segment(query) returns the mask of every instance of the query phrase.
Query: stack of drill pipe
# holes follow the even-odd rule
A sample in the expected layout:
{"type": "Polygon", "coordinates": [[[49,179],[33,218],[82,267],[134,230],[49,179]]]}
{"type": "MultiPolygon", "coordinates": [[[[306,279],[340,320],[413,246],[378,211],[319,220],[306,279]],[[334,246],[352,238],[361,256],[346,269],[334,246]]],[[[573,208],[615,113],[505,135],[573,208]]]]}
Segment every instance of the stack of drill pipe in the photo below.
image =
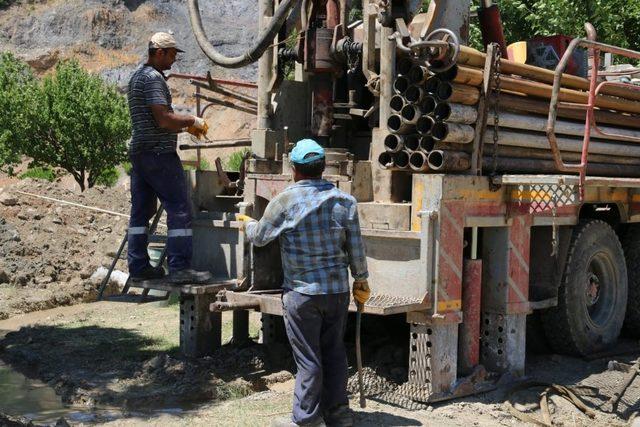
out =
{"type": "MultiPolygon", "coordinates": [[[[479,89],[452,83],[452,79],[456,77],[457,69],[441,74],[430,73],[427,67],[413,62],[406,57],[398,61],[396,78],[393,83],[394,93],[388,104],[392,113],[387,122],[389,133],[384,141],[385,151],[378,160],[381,167],[388,169],[421,172],[429,172],[428,156],[435,147],[446,143],[448,148],[455,148],[460,144],[468,143],[473,140],[474,131],[469,125],[475,123],[477,116],[475,105],[479,99],[479,89]]],[[[450,162],[443,163],[447,169],[463,170],[466,161],[458,162],[454,164],[450,162]]],[[[451,155],[447,153],[444,157],[469,157],[466,153],[459,155],[451,155]]]]}
{"type": "MultiPolygon", "coordinates": [[[[554,75],[553,71],[501,59],[500,68],[500,93],[498,99],[499,128],[494,142],[495,111],[488,111],[488,126],[483,137],[484,156],[483,165],[485,172],[514,173],[560,173],[554,163],[546,131],[554,75]]],[[[440,81],[434,95],[438,102],[431,115],[433,122],[429,136],[431,140],[424,144],[429,172],[454,173],[469,169],[478,111],[473,106],[477,100],[475,93],[482,84],[486,55],[463,46],[458,65],[439,77],[440,81]]],[[[596,98],[594,116],[602,134],[592,129],[589,152],[587,173],[592,175],[630,177],[640,177],[640,89],[604,86],[596,98]]],[[[564,162],[580,163],[585,129],[585,109],[561,103],[587,104],[590,83],[587,79],[563,74],[554,133],[564,162]]]]}

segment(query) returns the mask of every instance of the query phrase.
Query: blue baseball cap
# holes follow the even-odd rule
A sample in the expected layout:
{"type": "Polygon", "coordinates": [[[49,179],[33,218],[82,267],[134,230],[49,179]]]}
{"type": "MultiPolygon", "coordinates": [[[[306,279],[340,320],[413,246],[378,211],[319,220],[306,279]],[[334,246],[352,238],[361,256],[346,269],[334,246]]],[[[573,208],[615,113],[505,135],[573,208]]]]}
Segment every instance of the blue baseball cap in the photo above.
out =
{"type": "Polygon", "coordinates": [[[298,164],[306,164],[325,158],[325,153],[323,147],[321,146],[315,141],[311,139],[304,139],[297,142],[291,152],[290,157],[291,162],[298,164]],[[313,153],[317,155],[306,157],[306,156],[313,153]]]}

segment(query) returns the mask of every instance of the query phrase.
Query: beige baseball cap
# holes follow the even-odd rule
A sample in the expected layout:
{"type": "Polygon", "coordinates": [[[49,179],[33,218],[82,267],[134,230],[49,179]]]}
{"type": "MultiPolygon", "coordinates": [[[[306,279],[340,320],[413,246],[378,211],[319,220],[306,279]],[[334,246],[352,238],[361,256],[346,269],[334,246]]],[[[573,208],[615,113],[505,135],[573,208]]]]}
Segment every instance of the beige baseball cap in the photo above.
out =
{"type": "Polygon", "coordinates": [[[175,48],[179,52],[185,52],[178,48],[174,36],[168,33],[164,32],[157,32],[150,38],[149,43],[149,49],[162,49],[175,48]]]}

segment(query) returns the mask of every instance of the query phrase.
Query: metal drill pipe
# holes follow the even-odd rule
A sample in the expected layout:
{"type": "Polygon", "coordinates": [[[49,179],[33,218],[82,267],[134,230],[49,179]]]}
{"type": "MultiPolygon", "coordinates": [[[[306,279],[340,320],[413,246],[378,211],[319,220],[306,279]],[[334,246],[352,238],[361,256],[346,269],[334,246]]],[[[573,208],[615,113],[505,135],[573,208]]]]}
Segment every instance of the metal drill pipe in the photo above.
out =
{"type": "Polygon", "coordinates": [[[433,150],[436,143],[435,139],[430,135],[423,135],[420,141],[419,148],[419,149],[424,152],[428,154],[431,150],[433,150]]]}
{"type": "Polygon", "coordinates": [[[429,167],[427,159],[427,154],[421,151],[414,151],[410,156],[409,162],[410,164],[410,168],[415,171],[420,172],[425,172],[429,170],[429,167]]]}
{"type": "MultiPolygon", "coordinates": [[[[548,102],[527,97],[507,94],[500,94],[500,106],[502,110],[509,111],[522,112],[528,114],[538,114],[543,116],[547,120],[549,112],[549,104],[548,102]]],[[[600,124],[612,125],[622,127],[640,129],[640,116],[616,113],[608,111],[598,110],[594,111],[596,120],[600,124]]],[[[564,118],[578,120],[584,123],[586,118],[585,111],[560,106],[558,109],[558,116],[564,118]]]]}
{"type": "Polygon", "coordinates": [[[410,153],[407,151],[401,151],[393,154],[394,158],[395,167],[399,169],[408,169],[409,167],[409,163],[410,153]]]}
{"type": "MultiPolygon", "coordinates": [[[[553,160],[553,156],[550,150],[528,148],[511,146],[499,145],[497,152],[498,156],[517,158],[524,158],[548,160],[553,160]]],[[[640,166],[640,158],[613,156],[598,154],[589,154],[589,162],[600,163],[607,163],[625,165],[633,165],[640,166]]],[[[563,158],[570,162],[579,162],[581,159],[581,153],[569,152],[563,152],[563,158]]],[[[494,151],[493,145],[488,145],[484,147],[484,153],[488,155],[492,155],[494,151]]],[[[467,150],[458,150],[462,152],[467,150]]]]}
{"type": "MultiPolygon", "coordinates": [[[[502,74],[501,79],[501,89],[504,91],[509,91],[521,93],[531,96],[547,99],[551,99],[553,87],[551,85],[530,80],[508,77],[502,74]]],[[[632,100],[617,98],[605,95],[599,95],[596,99],[595,105],[600,108],[626,112],[636,114],[640,113],[640,102],[632,100]]],[[[465,84],[471,86],[480,86],[483,81],[483,70],[460,66],[455,82],[461,84],[465,84]]],[[[559,93],[559,100],[562,102],[576,103],[586,105],[588,102],[588,93],[572,89],[562,88],[559,93]]]]}
{"type": "Polygon", "coordinates": [[[391,99],[389,103],[390,108],[393,113],[395,113],[399,114],[407,103],[404,97],[401,95],[395,94],[391,99]]]}
{"type": "Polygon", "coordinates": [[[421,85],[425,84],[427,80],[431,77],[431,75],[428,70],[427,67],[415,64],[417,65],[413,65],[409,72],[408,77],[412,84],[417,85],[421,85]]]}
{"type": "Polygon", "coordinates": [[[392,114],[387,121],[387,126],[388,130],[392,133],[403,135],[415,132],[415,126],[416,125],[404,122],[402,116],[399,114],[392,114]]]}
{"type": "Polygon", "coordinates": [[[434,119],[427,115],[422,115],[418,120],[416,124],[416,131],[421,135],[426,135],[430,134],[435,123],[434,119]]]}
{"type": "Polygon", "coordinates": [[[412,85],[405,91],[404,96],[407,103],[418,104],[422,103],[424,99],[428,96],[427,92],[421,87],[417,85],[412,85]]]}
{"type": "Polygon", "coordinates": [[[420,143],[420,139],[421,139],[420,135],[412,134],[413,135],[409,135],[405,136],[404,147],[405,150],[411,153],[412,153],[419,150],[420,143]]]}
{"type": "Polygon", "coordinates": [[[442,102],[437,104],[433,111],[433,116],[435,120],[464,124],[475,124],[479,113],[475,107],[459,104],[454,104],[446,102],[442,102]]]}
{"type": "Polygon", "coordinates": [[[472,86],[462,85],[454,83],[441,81],[436,91],[436,97],[439,101],[444,102],[457,103],[465,105],[476,105],[480,98],[480,92],[478,88],[472,86]]]}
{"type": "Polygon", "coordinates": [[[470,167],[470,158],[469,154],[463,152],[436,150],[432,150],[428,156],[428,164],[430,169],[434,171],[451,172],[458,172],[468,170],[470,167]]]}
{"type": "MultiPolygon", "coordinates": [[[[498,145],[503,145],[550,150],[549,142],[546,135],[523,131],[507,131],[503,129],[499,133],[498,145]]],[[[626,157],[640,158],[640,146],[636,144],[615,143],[610,141],[605,142],[597,140],[592,140],[589,146],[589,154],[597,154],[626,157]]],[[[581,153],[583,145],[582,139],[563,137],[558,139],[558,146],[561,152],[572,152],[581,153]]],[[[484,135],[483,139],[485,146],[493,144],[493,127],[488,127],[484,135]]]]}
{"type": "Polygon", "coordinates": [[[384,145],[387,152],[394,153],[398,152],[404,149],[404,137],[400,135],[394,134],[390,134],[385,137],[384,141],[384,145]]]}
{"type": "Polygon", "coordinates": [[[436,94],[438,88],[441,82],[441,81],[438,77],[432,76],[425,82],[424,87],[428,94],[432,95],[432,96],[436,94]]]}
{"type": "Polygon", "coordinates": [[[432,114],[437,104],[437,99],[432,96],[427,96],[422,102],[420,105],[421,110],[423,114],[423,115],[427,115],[432,114]]]}
{"type": "MultiPolygon", "coordinates": [[[[547,119],[533,116],[500,111],[499,116],[499,124],[501,128],[510,128],[522,130],[529,130],[539,132],[546,132],[547,123],[547,119]]],[[[584,137],[585,125],[564,120],[556,120],[555,133],[561,135],[567,135],[584,137]]],[[[640,130],[629,130],[616,127],[604,126],[600,126],[601,130],[609,134],[616,134],[622,137],[635,138],[640,138],[640,130]]],[[[609,135],[602,135],[595,132],[591,134],[593,138],[620,141],[624,141],[624,139],[609,135]]],[[[488,124],[494,125],[494,115],[491,111],[488,115],[488,124]]]]}
{"type": "MultiPolygon", "coordinates": [[[[559,172],[554,162],[545,160],[497,157],[497,165],[496,172],[501,173],[516,173],[555,174],[559,172]]],[[[635,178],[640,177],[640,170],[637,166],[621,165],[602,163],[589,163],[587,167],[587,173],[592,176],[606,176],[635,178]]],[[[485,156],[483,159],[483,170],[486,172],[493,172],[493,160],[491,156],[485,156]]]]}
{"type": "Polygon", "coordinates": [[[386,169],[394,168],[395,166],[393,153],[387,152],[385,151],[380,154],[378,158],[378,162],[381,168],[386,169]]]}
{"type": "MultiPolygon", "coordinates": [[[[554,71],[531,65],[518,63],[504,58],[500,62],[500,72],[506,75],[512,74],[543,83],[553,84],[554,80],[554,71]]],[[[470,67],[481,68],[485,66],[486,58],[486,54],[466,46],[460,46],[460,53],[458,60],[458,65],[466,65],[470,67]]],[[[563,73],[562,80],[562,86],[568,88],[587,91],[589,90],[590,84],[588,79],[563,73]]],[[[604,87],[601,94],[636,100],[640,100],[640,93],[627,90],[616,87],[604,87]]]]}
{"type": "Polygon", "coordinates": [[[475,137],[475,132],[474,128],[468,125],[454,123],[440,122],[436,122],[432,128],[431,133],[435,140],[443,142],[463,143],[471,143],[475,137]]]}
{"type": "Polygon", "coordinates": [[[406,91],[411,85],[411,84],[408,78],[404,76],[399,76],[394,80],[393,85],[393,89],[395,93],[400,95],[404,95],[406,91]]]}
{"type": "Polygon", "coordinates": [[[414,63],[412,59],[407,57],[402,57],[397,63],[396,71],[399,76],[408,76],[409,73],[411,69],[414,65],[414,63]]]}

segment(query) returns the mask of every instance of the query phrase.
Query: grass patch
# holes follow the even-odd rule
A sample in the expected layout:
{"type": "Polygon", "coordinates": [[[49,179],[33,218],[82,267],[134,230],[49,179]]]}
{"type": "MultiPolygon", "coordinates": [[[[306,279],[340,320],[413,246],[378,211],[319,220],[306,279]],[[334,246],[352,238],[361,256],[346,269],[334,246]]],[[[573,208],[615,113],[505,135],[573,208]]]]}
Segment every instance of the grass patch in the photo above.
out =
{"type": "Polygon", "coordinates": [[[127,175],[131,175],[132,165],[129,161],[127,161],[123,163],[121,165],[124,171],[127,175]]]}
{"type": "MultiPolygon", "coordinates": [[[[205,158],[201,158],[200,163],[200,170],[214,170],[209,162],[205,158]]],[[[183,165],[184,170],[192,171],[197,169],[194,166],[190,165],[183,165]]],[[[196,161],[196,159],[189,159],[189,161],[196,161]]]]}
{"type": "Polygon", "coordinates": [[[40,180],[45,180],[51,182],[55,180],[56,176],[54,170],[48,167],[43,167],[38,166],[30,168],[19,176],[20,179],[24,179],[28,178],[40,180]]]}
{"type": "Polygon", "coordinates": [[[225,170],[238,172],[242,163],[244,156],[251,151],[247,148],[233,152],[226,161],[225,166],[225,170]]]}
{"type": "Polygon", "coordinates": [[[96,185],[99,185],[107,187],[113,187],[117,182],[119,177],[119,173],[116,167],[112,167],[107,169],[100,174],[96,180],[96,185]]]}

